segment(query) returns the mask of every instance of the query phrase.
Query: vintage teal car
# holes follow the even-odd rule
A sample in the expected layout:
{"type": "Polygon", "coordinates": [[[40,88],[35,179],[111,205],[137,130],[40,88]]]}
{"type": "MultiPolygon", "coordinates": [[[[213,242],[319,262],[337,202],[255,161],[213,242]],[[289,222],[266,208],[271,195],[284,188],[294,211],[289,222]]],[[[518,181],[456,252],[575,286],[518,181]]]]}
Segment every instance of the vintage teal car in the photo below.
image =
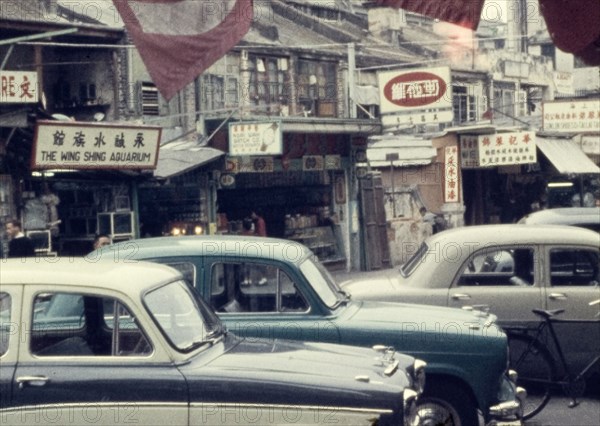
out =
{"type": "Polygon", "coordinates": [[[180,270],[214,308],[230,330],[238,335],[250,338],[285,339],[339,343],[370,347],[383,343],[399,351],[427,361],[425,394],[419,399],[419,415],[424,424],[477,425],[481,414],[486,421],[500,418],[513,419],[521,413],[523,390],[518,390],[507,376],[507,337],[496,324],[495,317],[482,312],[427,306],[377,302],[353,301],[335,282],[329,273],[316,259],[312,252],[303,245],[285,240],[251,237],[202,236],[198,237],[168,237],[128,241],[105,248],[88,256],[89,261],[110,258],[117,262],[133,262],[144,259],[170,265],[180,270]]]}

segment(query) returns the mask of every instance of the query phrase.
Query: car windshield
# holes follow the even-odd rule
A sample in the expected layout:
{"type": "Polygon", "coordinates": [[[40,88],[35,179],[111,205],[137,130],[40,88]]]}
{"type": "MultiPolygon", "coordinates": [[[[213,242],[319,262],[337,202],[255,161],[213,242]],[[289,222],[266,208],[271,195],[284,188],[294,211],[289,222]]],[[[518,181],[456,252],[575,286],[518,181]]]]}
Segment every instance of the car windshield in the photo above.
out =
{"type": "Polygon", "coordinates": [[[188,352],[205,345],[210,344],[223,334],[224,329],[219,319],[193,290],[182,279],[152,290],[144,296],[144,301],[150,314],[172,345],[181,352],[188,352]]]}
{"type": "Polygon", "coordinates": [[[424,256],[428,253],[428,245],[423,242],[419,248],[400,269],[401,274],[403,277],[407,277],[411,275],[416,269],[420,263],[424,260],[424,256]]]}
{"type": "Polygon", "coordinates": [[[328,307],[334,308],[347,298],[347,297],[324,266],[320,262],[316,261],[310,257],[300,264],[300,270],[319,296],[328,307]]]}

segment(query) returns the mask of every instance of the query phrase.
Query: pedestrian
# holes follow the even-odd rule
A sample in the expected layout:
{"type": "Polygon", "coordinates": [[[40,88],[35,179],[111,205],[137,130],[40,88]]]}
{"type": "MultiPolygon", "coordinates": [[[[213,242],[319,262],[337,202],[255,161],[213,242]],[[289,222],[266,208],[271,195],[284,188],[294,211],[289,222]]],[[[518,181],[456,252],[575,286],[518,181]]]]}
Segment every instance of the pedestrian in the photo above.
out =
{"type": "Polygon", "coordinates": [[[252,211],[250,216],[252,220],[254,223],[254,232],[256,236],[260,236],[265,237],[267,236],[266,224],[264,219],[263,218],[256,210],[252,211]]]}
{"type": "Polygon", "coordinates": [[[249,217],[247,217],[242,220],[242,228],[241,235],[254,235],[253,226],[253,220],[249,217]]]}
{"type": "Polygon", "coordinates": [[[6,232],[9,238],[8,251],[8,258],[29,257],[35,257],[35,249],[32,240],[22,232],[22,226],[19,220],[14,219],[6,222],[6,232]]]}
{"type": "Polygon", "coordinates": [[[103,234],[97,234],[94,239],[93,244],[93,249],[96,250],[108,245],[112,244],[112,241],[109,235],[103,234]]]}

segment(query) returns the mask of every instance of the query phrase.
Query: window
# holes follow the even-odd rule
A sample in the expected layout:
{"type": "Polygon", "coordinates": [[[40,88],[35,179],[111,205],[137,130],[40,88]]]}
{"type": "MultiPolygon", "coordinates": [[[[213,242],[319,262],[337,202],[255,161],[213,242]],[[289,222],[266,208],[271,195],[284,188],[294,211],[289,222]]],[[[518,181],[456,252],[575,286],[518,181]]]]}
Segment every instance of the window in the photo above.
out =
{"type": "Polygon", "coordinates": [[[145,115],[157,116],[160,114],[160,110],[159,99],[160,95],[156,87],[153,83],[145,82],[141,82],[141,96],[142,114],[145,115]]]}
{"type": "Polygon", "coordinates": [[[144,356],[152,353],[152,348],[144,333],[138,326],[135,318],[124,304],[113,298],[74,293],[40,293],[34,300],[34,314],[30,346],[31,352],[38,356],[144,356]]]}
{"type": "Polygon", "coordinates": [[[337,115],[337,103],[338,95],[336,74],[337,70],[336,63],[320,62],[305,60],[299,60],[297,68],[298,90],[298,102],[306,115],[322,116],[329,116],[333,117],[337,115]]]}
{"type": "Polygon", "coordinates": [[[462,273],[459,278],[458,285],[463,286],[490,286],[499,285],[504,286],[508,285],[513,286],[529,286],[534,284],[534,253],[532,249],[526,248],[498,248],[477,253],[469,259],[464,268],[462,273]]]}
{"type": "Polygon", "coordinates": [[[192,286],[194,286],[196,282],[196,268],[194,264],[190,262],[175,262],[171,263],[167,262],[165,264],[179,271],[183,276],[186,281],[192,286]]]}
{"type": "Polygon", "coordinates": [[[12,330],[11,325],[11,298],[9,294],[5,292],[0,292],[0,357],[4,355],[8,350],[9,338],[12,330]]]}
{"type": "Polygon", "coordinates": [[[288,66],[288,58],[264,57],[250,56],[248,63],[248,67],[250,72],[250,80],[249,95],[251,104],[257,106],[263,106],[263,108],[258,110],[259,113],[272,112],[278,112],[281,105],[287,105],[289,102],[289,94],[286,87],[288,66]]]}
{"type": "Polygon", "coordinates": [[[472,94],[469,93],[469,88],[465,86],[452,86],[453,94],[453,109],[455,120],[459,123],[477,121],[477,110],[476,97],[472,94]]]}
{"type": "Polygon", "coordinates": [[[597,250],[572,249],[552,249],[550,253],[551,283],[552,286],[596,286],[600,284],[599,267],[599,254],[597,250]]]}
{"type": "Polygon", "coordinates": [[[286,272],[274,266],[250,262],[246,263],[217,263],[212,266],[211,305],[219,312],[231,313],[248,312],[304,312],[308,310],[308,304],[298,290],[294,282],[286,272]]]}

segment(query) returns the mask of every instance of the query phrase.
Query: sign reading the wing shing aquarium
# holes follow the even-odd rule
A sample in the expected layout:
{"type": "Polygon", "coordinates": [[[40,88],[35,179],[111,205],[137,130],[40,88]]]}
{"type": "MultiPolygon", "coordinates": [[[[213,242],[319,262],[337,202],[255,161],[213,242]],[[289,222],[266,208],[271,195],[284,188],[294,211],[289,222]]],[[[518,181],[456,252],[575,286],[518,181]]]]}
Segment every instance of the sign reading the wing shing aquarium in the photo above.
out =
{"type": "Polygon", "coordinates": [[[281,123],[277,122],[240,122],[229,124],[229,154],[232,156],[246,156],[257,155],[261,156],[268,155],[282,155],[282,142],[281,123]]]}
{"type": "Polygon", "coordinates": [[[161,132],[161,127],[119,125],[78,122],[39,121],[36,127],[34,147],[32,154],[32,169],[156,169],[161,132]]]}

